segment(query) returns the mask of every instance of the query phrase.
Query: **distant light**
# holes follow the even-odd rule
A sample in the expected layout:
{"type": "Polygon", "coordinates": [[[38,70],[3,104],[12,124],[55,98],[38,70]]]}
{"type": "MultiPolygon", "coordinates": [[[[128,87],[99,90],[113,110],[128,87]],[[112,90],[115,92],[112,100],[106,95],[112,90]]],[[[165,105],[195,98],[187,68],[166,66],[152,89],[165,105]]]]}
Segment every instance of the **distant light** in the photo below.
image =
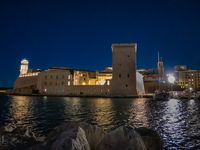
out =
{"type": "Polygon", "coordinates": [[[174,84],[175,80],[175,78],[173,74],[168,74],[168,82],[172,84],[174,84]]]}
{"type": "Polygon", "coordinates": [[[47,90],[48,89],[44,89],[45,93],[47,90]]]}
{"type": "Polygon", "coordinates": [[[192,91],[194,89],[190,87],[189,90],[192,91]]]}

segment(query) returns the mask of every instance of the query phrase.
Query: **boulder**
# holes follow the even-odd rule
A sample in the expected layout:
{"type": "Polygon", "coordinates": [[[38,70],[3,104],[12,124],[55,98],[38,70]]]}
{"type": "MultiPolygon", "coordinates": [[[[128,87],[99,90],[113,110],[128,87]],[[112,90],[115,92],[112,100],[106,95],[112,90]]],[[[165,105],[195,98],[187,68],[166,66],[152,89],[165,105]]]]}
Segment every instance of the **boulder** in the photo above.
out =
{"type": "Polygon", "coordinates": [[[153,130],[143,127],[139,127],[141,128],[135,128],[135,130],[141,137],[144,142],[145,146],[147,150],[162,150],[163,148],[163,140],[162,142],[161,138],[157,132],[153,130]]]}
{"type": "Polygon", "coordinates": [[[53,149],[60,150],[94,150],[104,136],[105,133],[104,133],[103,129],[100,128],[96,126],[91,125],[86,123],[72,122],[67,122],[69,123],[65,123],[57,127],[48,135],[46,139],[43,143],[30,148],[28,149],[33,150],[43,150],[48,149],[55,150],[53,149]]]}
{"type": "Polygon", "coordinates": [[[140,135],[132,128],[122,126],[118,128],[105,135],[101,142],[98,146],[97,150],[146,150],[146,148],[142,139],[140,135]]]}
{"type": "Polygon", "coordinates": [[[135,128],[124,126],[119,127],[108,133],[105,133],[102,129],[97,126],[95,126],[85,123],[73,122],[69,122],[61,125],[57,127],[49,134],[44,142],[38,145],[29,148],[29,150],[85,150],[158,150],[162,149],[163,144],[161,139],[159,135],[154,131],[150,129],[144,128],[135,128]]]}

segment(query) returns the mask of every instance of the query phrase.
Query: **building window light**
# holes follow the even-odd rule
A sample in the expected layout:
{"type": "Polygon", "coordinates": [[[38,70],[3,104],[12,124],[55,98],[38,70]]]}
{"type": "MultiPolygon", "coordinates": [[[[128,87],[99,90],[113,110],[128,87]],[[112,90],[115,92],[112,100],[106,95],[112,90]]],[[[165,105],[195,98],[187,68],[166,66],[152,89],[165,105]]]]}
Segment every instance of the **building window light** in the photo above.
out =
{"type": "Polygon", "coordinates": [[[107,85],[110,85],[110,81],[107,81],[107,85]]]}
{"type": "Polygon", "coordinates": [[[68,86],[70,86],[70,81],[68,81],[68,86]]]}
{"type": "Polygon", "coordinates": [[[70,75],[68,75],[68,79],[70,79],[70,75]]]}

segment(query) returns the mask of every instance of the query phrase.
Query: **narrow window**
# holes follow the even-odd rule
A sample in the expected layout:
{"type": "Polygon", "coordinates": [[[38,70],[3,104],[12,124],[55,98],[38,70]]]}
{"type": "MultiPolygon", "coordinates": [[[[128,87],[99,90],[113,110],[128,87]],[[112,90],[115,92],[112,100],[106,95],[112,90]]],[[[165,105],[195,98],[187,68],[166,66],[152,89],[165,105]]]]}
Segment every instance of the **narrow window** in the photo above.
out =
{"type": "Polygon", "coordinates": [[[119,78],[121,78],[121,74],[119,74],[119,78]]]}
{"type": "Polygon", "coordinates": [[[125,85],[127,89],[128,85],[128,84],[125,85]]]}
{"type": "Polygon", "coordinates": [[[127,75],[128,79],[130,76],[128,73],[127,75]]]}
{"type": "Polygon", "coordinates": [[[68,86],[70,86],[70,81],[68,81],[68,86]]]}

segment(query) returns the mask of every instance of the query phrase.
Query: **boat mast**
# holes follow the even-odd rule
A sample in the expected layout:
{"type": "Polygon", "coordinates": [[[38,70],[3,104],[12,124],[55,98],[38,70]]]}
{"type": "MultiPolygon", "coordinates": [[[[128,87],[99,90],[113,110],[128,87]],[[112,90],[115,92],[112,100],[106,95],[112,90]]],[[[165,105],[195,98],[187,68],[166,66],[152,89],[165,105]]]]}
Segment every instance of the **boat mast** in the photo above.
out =
{"type": "Polygon", "coordinates": [[[159,71],[160,73],[159,67],[160,69],[160,61],[159,50],[158,53],[158,61],[157,66],[158,72],[158,76],[159,88],[158,90],[160,91],[160,75],[159,71]]]}

